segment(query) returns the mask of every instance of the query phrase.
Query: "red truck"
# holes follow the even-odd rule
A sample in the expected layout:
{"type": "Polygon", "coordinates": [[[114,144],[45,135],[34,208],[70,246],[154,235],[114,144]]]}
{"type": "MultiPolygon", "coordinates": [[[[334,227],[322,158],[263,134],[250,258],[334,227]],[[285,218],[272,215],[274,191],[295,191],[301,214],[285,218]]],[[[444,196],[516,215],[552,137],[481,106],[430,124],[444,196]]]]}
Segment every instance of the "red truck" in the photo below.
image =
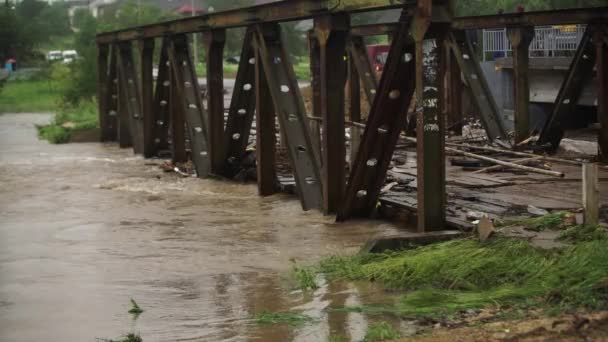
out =
{"type": "Polygon", "coordinates": [[[368,45],[367,48],[368,55],[373,69],[377,72],[381,72],[383,69],[386,63],[389,51],[390,46],[386,44],[378,44],[374,45],[368,45]]]}

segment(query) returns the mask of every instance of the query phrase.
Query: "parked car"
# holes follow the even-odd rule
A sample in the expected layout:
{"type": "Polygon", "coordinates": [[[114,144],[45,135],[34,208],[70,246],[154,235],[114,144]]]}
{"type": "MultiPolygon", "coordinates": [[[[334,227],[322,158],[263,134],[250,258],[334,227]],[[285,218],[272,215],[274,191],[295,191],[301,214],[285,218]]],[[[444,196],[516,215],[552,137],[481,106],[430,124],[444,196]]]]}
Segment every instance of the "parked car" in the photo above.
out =
{"type": "Polygon", "coordinates": [[[68,64],[72,62],[78,58],[78,55],[77,51],[73,50],[66,50],[62,52],[63,62],[64,64],[68,64]]]}
{"type": "Polygon", "coordinates": [[[47,54],[46,58],[48,62],[58,61],[63,59],[62,51],[56,50],[52,51],[49,51],[47,54]]]}

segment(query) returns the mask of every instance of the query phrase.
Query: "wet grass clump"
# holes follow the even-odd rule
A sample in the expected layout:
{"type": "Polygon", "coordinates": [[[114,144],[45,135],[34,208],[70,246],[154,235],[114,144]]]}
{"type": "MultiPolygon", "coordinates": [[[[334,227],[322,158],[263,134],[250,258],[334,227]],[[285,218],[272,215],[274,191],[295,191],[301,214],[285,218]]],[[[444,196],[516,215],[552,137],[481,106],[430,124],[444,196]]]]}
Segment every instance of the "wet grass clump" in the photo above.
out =
{"type": "Polygon", "coordinates": [[[366,342],[389,341],[397,340],[401,337],[401,333],[386,322],[378,322],[380,323],[375,323],[369,326],[363,341],[366,342]]]}
{"type": "Polygon", "coordinates": [[[315,290],[319,287],[316,281],[316,273],[313,269],[305,267],[301,267],[294,265],[293,269],[292,276],[296,283],[299,288],[305,291],[308,290],[315,290]]]}
{"type": "Polygon", "coordinates": [[[563,241],[574,242],[591,241],[604,240],[608,239],[608,234],[605,229],[597,225],[578,225],[569,228],[565,230],[560,234],[559,239],[563,241]]]}
{"type": "Polygon", "coordinates": [[[304,314],[292,312],[274,312],[264,311],[255,316],[255,320],[257,324],[265,325],[278,324],[283,324],[291,326],[299,326],[316,321],[313,317],[304,314]]]}
{"type": "Polygon", "coordinates": [[[508,221],[501,224],[500,226],[504,226],[519,225],[525,226],[529,230],[539,232],[547,230],[554,230],[558,229],[563,228],[565,220],[570,214],[567,212],[555,212],[543,216],[513,221],[508,221]]]}
{"type": "Polygon", "coordinates": [[[321,262],[319,268],[330,279],[363,280],[376,281],[389,288],[405,290],[407,294],[392,308],[384,308],[380,311],[389,311],[399,316],[411,317],[448,315],[462,310],[482,308],[491,305],[518,305],[526,303],[553,309],[564,310],[582,307],[592,309],[599,309],[608,307],[608,239],[598,239],[588,240],[586,234],[572,234],[575,245],[562,250],[540,250],[523,240],[500,237],[483,243],[473,239],[461,239],[413,249],[374,256],[360,255],[349,257],[333,257],[321,262]]]}
{"type": "Polygon", "coordinates": [[[130,299],[131,307],[128,313],[135,315],[139,315],[145,311],[138,305],[134,299],[130,299]]]}

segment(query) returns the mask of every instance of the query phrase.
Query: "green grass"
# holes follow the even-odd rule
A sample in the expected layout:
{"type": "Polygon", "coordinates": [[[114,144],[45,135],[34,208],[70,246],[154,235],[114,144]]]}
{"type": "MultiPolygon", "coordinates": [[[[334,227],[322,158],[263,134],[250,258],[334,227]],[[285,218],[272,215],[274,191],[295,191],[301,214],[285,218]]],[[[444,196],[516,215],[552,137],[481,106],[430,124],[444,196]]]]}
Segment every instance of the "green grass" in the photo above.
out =
{"type": "Polygon", "coordinates": [[[144,310],[140,308],[138,304],[132,299],[130,299],[131,307],[131,308],[128,312],[131,314],[138,315],[144,312],[144,310]]]}
{"type": "Polygon", "coordinates": [[[369,326],[363,341],[366,342],[389,341],[398,340],[401,336],[400,332],[394,328],[387,322],[378,322],[380,323],[375,323],[369,326]]]}
{"type": "Polygon", "coordinates": [[[355,308],[363,312],[393,314],[404,317],[437,316],[450,315],[462,310],[475,309],[497,304],[502,306],[533,305],[549,309],[566,310],[576,308],[599,309],[608,307],[608,242],[605,231],[578,228],[568,235],[575,244],[562,250],[543,250],[533,247],[524,240],[499,238],[483,243],[470,239],[456,240],[408,250],[380,255],[358,255],[350,257],[332,257],[321,262],[318,271],[325,273],[329,279],[362,280],[376,281],[389,288],[405,290],[406,294],[393,306],[363,307],[355,308]]]}
{"type": "Polygon", "coordinates": [[[54,82],[39,80],[33,81],[8,81],[0,91],[0,113],[5,113],[12,112],[16,113],[25,112],[52,112],[58,110],[61,95],[59,87],[54,82]]]}
{"type": "Polygon", "coordinates": [[[563,228],[564,221],[570,214],[566,212],[555,212],[539,217],[525,219],[521,220],[504,222],[499,226],[521,225],[525,226],[527,229],[538,232],[546,230],[553,230],[563,228]]]}
{"type": "Polygon", "coordinates": [[[60,109],[53,120],[49,125],[38,126],[38,133],[40,138],[55,144],[60,144],[69,142],[73,131],[79,130],[90,129],[98,127],[98,114],[97,103],[93,100],[88,101],[83,101],[76,106],[72,106],[60,109]]]}
{"type": "Polygon", "coordinates": [[[585,241],[606,240],[608,236],[605,229],[597,225],[576,225],[578,226],[571,227],[567,229],[561,233],[559,239],[563,241],[576,242],[585,241]]]}
{"type": "Polygon", "coordinates": [[[310,65],[308,62],[301,62],[299,63],[294,65],[294,71],[298,80],[311,80],[310,65]]]}
{"type": "Polygon", "coordinates": [[[300,267],[294,264],[292,275],[293,278],[299,288],[305,291],[308,290],[312,290],[319,289],[315,279],[316,277],[316,273],[313,268],[300,267]]]}
{"type": "Polygon", "coordinates": [[[299,326],[304,325],[308,323],[315,322],[315,318],[303,314],[291,312],[272,312],[264,311],[255,316],[255,320],[257,324],[265,325],[278,324],[283,324],[291,326],[299,326]]]}

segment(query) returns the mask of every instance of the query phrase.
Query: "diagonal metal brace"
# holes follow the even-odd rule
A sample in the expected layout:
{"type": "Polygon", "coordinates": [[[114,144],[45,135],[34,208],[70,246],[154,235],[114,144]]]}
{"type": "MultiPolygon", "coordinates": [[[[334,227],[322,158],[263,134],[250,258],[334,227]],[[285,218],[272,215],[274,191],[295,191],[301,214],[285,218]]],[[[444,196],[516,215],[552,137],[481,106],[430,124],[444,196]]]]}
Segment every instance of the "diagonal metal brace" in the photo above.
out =
{"type": "Polygon", "coordinates": [[[337,218],[340,222],[353,216],[368,216],[376,206],[377,200],[389,166],[407,112],[414,94],[416,84],[415,73],[415,44],[411,36],[408,22],[401,22],[396,36],[393,40],[383,74],[380,81],[379,90],[374,100],[359,151],[352,170],[342,205],[337,218]]]}
{"type": "Polygon", "coordinates": [[[479,61],[470,44],[466,36],[464,31],[452,30],[448,41],[465,78],[473,94],[472,98],[480,113],[484,127],[489,139],[492,141],[498,138],[501,138],[506,141],[508,135],[499,114],[500,112],[496,103],[490,91],[484,75],[480,67],[479,61]]]}
{"type": "Polygon", "coordinates": [[[578,101],[585,83],[591,80],[596,59],[595,48],[592,41],[593,31],[592,27],[588,26],[571,63],[567,74],[562,84],[555,102],[554,108],[550,116],[542,130],[539,139],[538,144],[550,144],[553,149],[557,149],[564,134],[567,117],[573,113],[578,101]]]}
{"type": "Polygon", "coordinates": [[[223,175],[229,177],[233,176],[238,172],[247,148],[256,105],[254,89],[255,89],[255,66],[256,62],[254,49],[252,45],[253,31],[249,28],[245,35],[240,57],[239,65],[227,120],[224,139],[225,153],[225,157],[223,175]]]}
{"type": "Polygon", "coordinates": [[[290,59],[282,41],[280,26],[274,23],[256,26],[256,46],[258,50],[265,74],[265,76],[282,132],[286,138],[286,145],[295,175],[296,185],[301,201],[304,210],[322,208],[322,187],[320,175],[319,162],[315,157],[308,128],[308,124],[304,104],[290,59]]]}
{"type": "Polygon", "coordinates": [[[188,133],[190,140],[192,158],[198,177],[203,178],[207,177],[209,173],[210,162],[209,158],[207,137],[206,116],[201,97],[197,78],[193,66],[189,49],[189,44],[186,35],[176,35],[171,38],[169,50],[169,59],[175,82],[171,85],[176,91],[176,100],[181,105],[188,128],[188,133]]]}

